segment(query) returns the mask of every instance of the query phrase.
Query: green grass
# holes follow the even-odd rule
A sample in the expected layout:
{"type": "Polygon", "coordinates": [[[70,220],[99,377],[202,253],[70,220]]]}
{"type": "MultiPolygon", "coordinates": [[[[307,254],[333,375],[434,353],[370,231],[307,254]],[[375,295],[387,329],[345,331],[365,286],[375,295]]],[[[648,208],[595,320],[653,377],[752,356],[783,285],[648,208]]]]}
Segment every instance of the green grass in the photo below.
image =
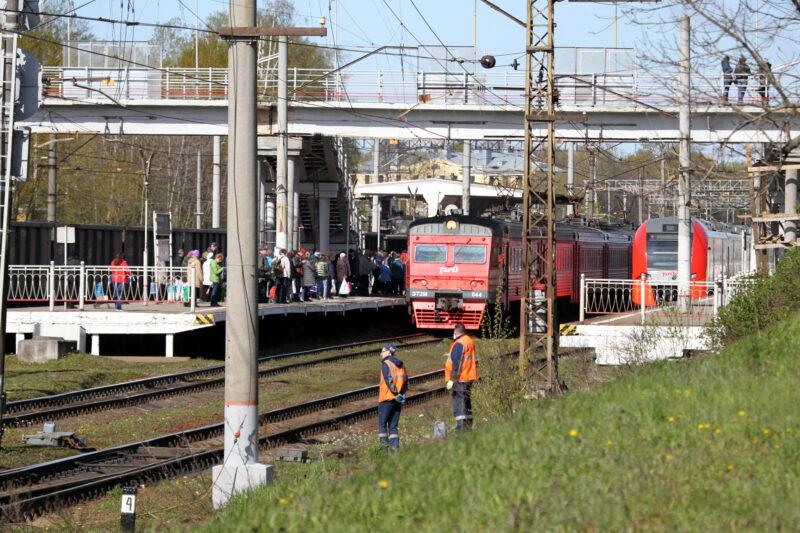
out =
{"type": "Polygon", "coordinates": [[[530,405],[508,419],[488,424],[476,412],[477,428],[471,434],[439,444],[408,446],[400,455],[365,463],[349,477],[333,477],[319,469],[308,469],[308,477],[277,477],[276,484],[235,500],[221,516],[205,525],[205,531],[478,531],[666,530],[759,531],[795,528],[800,518],[798,416],[800,363],[795,347],[800,336],[800,317],[794,317],[779,327],[746,339],[717,356],[685,361],[655,363],[612,381],[597,390],[572,394],[530,405]]]}

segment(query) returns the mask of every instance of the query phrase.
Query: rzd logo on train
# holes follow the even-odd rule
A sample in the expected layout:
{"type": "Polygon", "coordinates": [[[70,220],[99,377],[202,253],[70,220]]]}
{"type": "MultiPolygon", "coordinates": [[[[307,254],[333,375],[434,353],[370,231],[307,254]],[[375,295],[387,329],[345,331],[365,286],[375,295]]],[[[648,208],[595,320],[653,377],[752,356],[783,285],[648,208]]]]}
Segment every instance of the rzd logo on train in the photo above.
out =
{"type": "Polygon", "coordinates": [[[459,270],[459,268],[457,265],[450,267],[440,267],[440,274],[449,273],[457,273],[459,270]]]}

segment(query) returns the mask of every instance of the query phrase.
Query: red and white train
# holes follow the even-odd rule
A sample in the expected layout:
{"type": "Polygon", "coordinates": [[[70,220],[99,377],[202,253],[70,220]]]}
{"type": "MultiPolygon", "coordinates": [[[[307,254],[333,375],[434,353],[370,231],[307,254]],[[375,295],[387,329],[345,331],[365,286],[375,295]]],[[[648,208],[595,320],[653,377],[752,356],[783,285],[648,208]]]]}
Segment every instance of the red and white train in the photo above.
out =
{"type": "MultiPolygon", "coordinates": [[[[659,299],[676,299],[677,293],[674,283],[677,278],[678,262],[678,217],[652,218],[644,222],[635,233],[632,250],[632,278],[637,281],[645,277],[645,306],[657,305],[659,299]]],[[[735,233],[722,224],[694,218],[691,225],[691,298],[700,298],[708,295],[708,282],[718,281],[727,276],[735,275],[747,271],[747,232],[735,233]]],[[[633,302],[641,302],[640,285],[634,284],[632,298],[633,302]]]]}
{"type": "MultiPolygon", "coordinates": [[[[409,225],[406,293],[414,323],[418,328],[437,329],[452,329],[456,322],[462,322],[469,329],[479,328],[488,304],[496,302],[498,288],[502,286],[501,303],[507,309],[513,302],[521,300],[522,276],[522,254],[521,223],[459,215],[450,215],[416,220],[409,225]]],[[[631,279],[631,232],[602,230],[580,226],[560,225],[556,231],[556,295],[573,303],[579,300],[580,276],[611,279],[631,279]]]]}

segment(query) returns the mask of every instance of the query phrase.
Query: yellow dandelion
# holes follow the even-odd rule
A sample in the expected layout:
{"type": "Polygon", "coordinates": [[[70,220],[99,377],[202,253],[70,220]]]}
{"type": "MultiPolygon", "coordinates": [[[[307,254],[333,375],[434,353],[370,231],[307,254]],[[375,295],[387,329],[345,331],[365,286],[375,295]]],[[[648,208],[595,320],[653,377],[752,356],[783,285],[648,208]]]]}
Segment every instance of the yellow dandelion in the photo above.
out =
{"type": "Polygon", "coordinates": [[[290,496],[290,500],[291,499],[295,498],[295,494],[294,493],[290,493],[289,498],[290,496]]]}
{"type": "Polygon", "coordinates": [[[578,435],[578,431],[576,429],[572,429],[569,434],[571,435],[569,436],[576,437],[578,435]]]}
{"type": "Polygon", "coordinates": [[[746,412],[742,410],[740,410],[738,414],[739,414],[740,417],[744,417],[746,414],[746,412]]]}
{"type": "Polygon", "coordinates": [[[669,422],[674,422],[675,418],[671,416],[668,419],[669,422]]]}
{"type": "Polygon", "coordinates": [[[668,460],[672,460],[674,458],[672,454],[666,454],[665,458],[668,460]]]}
{"type": "Polygon", "coordinates": [[[606,446],[610,446],[614,443],[610,440],[607,440],[605,444],[606,446]]]}
{"type": "Polygon", "coordinates": [[[685,394],[688,395],[686,396],[691,395],[691,391],[690,389],[686,389],[685,392],[685,394]]]}
{"type": "Polygon", "coordinates": [[[702,424],[698,424],[698,429],[702,429],[704,428],[704,424],[700,423],[702,424]]]}
{"type": "Polygon", "coordinates": [[[752,441],[754,444],[758,442],[758,439],[753,439],[753,441],[752,441]]]}
{"type": "Polygon", "coordinates": [[[679,394],[679,396],[682,392],[682,390],[680,389],[676,389],[676,394],[679,394]]]}
{"type": "Polygon", "coordinates": [[[786,432],[789,433],[792,431],[791,428],[786,428],[786,432]]]}
{"type": "Polygon", "coordinates": [[[779,449],[780,447],[780,445],[779,444],[775,444],[774,447],[775,449],[779,449]]]}
{"type": "Polygon", "coordinates": [[[730,464],[727,466],[728,470],[732,470],[734,469],[734,465],[732,464],[730,464]]]}
{"type": "Polygon", "coordinates": [[[388,488],[388,482],[384,480],[381,480],[379,483],[380,487],[384,489],[388,488]]]}
{"type": "Polygon", "coordinates": [[[345,493],[346,495],[350,495],[353,493],[349,490],[346,490],[345,493]]]}
{"type": "Polygon", "coordinates": [[[709,429],[710,428],[710,424],[705,424],[704,427],[705,429],[709,429]]]}
{"type": "Polygon", "coordinates": [[[285,498],[281,497],[279,500],[280,505],[281,504],[283,504],[287,503],[287,500],[285,498]]]}
{"type": "Polygon", "coordinates": [[[769,429],[765,428],[763,430],[763,434],[766,435],[770,433],[769,429]]]}
{"type": "Polygon", "coordinates": [[[716,434],[720,434],[721,433],[721,429],[720,428],[716,428],[715,431],[716,434]]]}

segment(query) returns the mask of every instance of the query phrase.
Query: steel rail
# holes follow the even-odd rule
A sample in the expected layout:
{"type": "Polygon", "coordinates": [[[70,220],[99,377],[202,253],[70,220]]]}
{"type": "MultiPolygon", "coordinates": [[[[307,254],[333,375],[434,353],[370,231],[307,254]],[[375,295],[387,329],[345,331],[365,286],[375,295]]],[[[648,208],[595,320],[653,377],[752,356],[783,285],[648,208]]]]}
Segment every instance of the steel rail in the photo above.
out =
{"type": "MultiPolygon", "coordinates": [[[[200,471],[223,461],[223,450],[219,448],[196,451],[185,447],[191,443],[222,437],[225,424],[218,423],[182,432],[33,466],[17,468],[0,473],[0,485],[6,492],[0,495],[0,517],[7,521],[27,519],[102,495],[119,484],[152,482],[200,471]],[[93,473],[97,474],[89,479],[85,478],[93,473]]],[[[377,417],[377,405],[259,437],[259,448],[266,449],[301,440],[320,433],[337,430],[344,426],[377,417]]],[[[351,402],[359,401],[377,394],[378,386],[375,385],[262,413],[259,417],[260,424],[279,421],[336,407],[351,402]]],[[[407,405],[414,406],[447,394],[444,386],[407,397],[407,405]]],[[[436,370],[409,378],[410,384],[419,384],[442,378],[444,370],[436,370]]]]}
{"type": "MultiPolygon", "coordinates": [[[[208,368],[160,376],[55,395],[12,402],[8,404],[8,416],[4,418],[5,427],[22,427],[45,420],[54,420],[76,415],[130,406],[157,399],[187,394],[220,387],[224,385],[224,377],[180,385],[174,385],[180,382],[188,382],[201,378],[224,374],[224,364],[208,368]],[[118,398],[108,398],[115,395],[126,395],[118,398]],[[138,394],[132,394],[140,391],[145,391],[138,394]]],[[[348,344],[263,357],[258,359],[260,364],[317,353],[392,340],[396,342],[419,338],[421,333],[389,339],[381,339],[348,344]]],[[[267,377],[302,368],[370,354],[374,350],[365,350],[259,371],[260,377],[267,377]]],[[[403,343],[406,348],[437,342],[437,339],[419,342],[403,343]]]]}

